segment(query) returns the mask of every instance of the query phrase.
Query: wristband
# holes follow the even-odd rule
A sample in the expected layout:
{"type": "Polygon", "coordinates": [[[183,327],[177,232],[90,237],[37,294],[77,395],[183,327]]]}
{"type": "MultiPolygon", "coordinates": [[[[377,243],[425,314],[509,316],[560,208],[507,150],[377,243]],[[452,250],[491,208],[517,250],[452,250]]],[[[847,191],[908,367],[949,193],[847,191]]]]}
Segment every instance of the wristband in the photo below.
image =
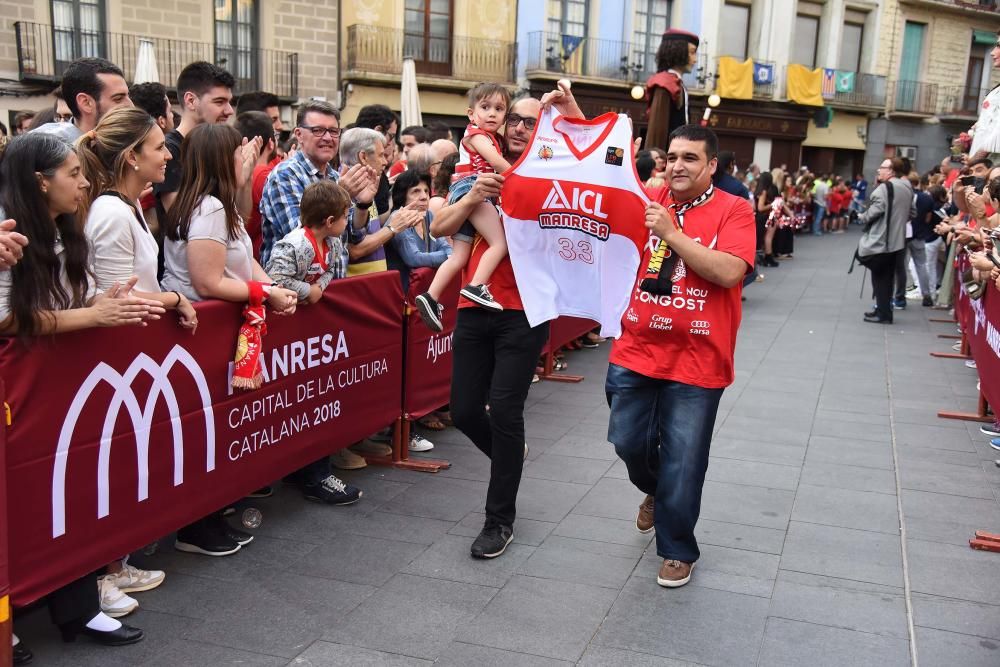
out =
{"type": "Polygon", "coordinates": [[[175,290],[171,292],[174,293],[177,297],[177,301],[174,307],[174,309],[178,308],[180,305],[182,300],[181,296],[178,291],[175,290]]]}
{"type": "Polygon", "coordinates": [[[383,226],[390,231],[393,236],[395,236],[397,232],[397,230],[396,230],[392,227],[391,222],[388,222],[383,226]]]}
{"type": "Polygon", "coordinates": [[[355,202],[354,206],[362,210],[366,210],[370,208],[372,204],[372,202],[365,203],[359,202],[355,202]]]}

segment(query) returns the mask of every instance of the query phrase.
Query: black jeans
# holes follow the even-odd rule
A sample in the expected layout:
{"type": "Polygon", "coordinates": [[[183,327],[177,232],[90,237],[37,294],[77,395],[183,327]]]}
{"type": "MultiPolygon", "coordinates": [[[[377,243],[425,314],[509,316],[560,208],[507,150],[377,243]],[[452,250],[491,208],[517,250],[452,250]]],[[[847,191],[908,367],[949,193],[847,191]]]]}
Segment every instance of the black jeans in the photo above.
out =
{"type": "Polygon", "coordinates": [[[478,308],[466,308],[459,310],[453,342],[453,368],[450,406],[453,422],[491,461],[491,472],[485,507],[486,523],[512,526],[516,515],[516,498],[521,478],[525,443],[524,406],[536,365],[549,334],[548,322],[531,329],[523,311],[511,310],[496,312],[478,308]]]}
{"type": "Polygon", "coordinates": [[[904,254],[902,250],[892,253],[887,253],[879,257],[869,268],[871,272],[872,285],[876,304],[876,314],[881,319],[893,320],[892,304],[894,283],[896,272],[898,256],[904,254]]]}

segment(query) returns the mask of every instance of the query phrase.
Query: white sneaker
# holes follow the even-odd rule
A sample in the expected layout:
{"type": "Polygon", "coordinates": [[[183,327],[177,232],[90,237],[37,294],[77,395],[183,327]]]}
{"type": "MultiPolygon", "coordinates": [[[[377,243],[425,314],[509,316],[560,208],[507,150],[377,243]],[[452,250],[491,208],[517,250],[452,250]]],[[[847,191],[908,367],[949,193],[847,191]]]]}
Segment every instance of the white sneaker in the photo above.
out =
{"type": "Polygon", "coordinates": [[[905,293],[905,298],[908,300],[922,300],[923,296],[919,288],[913,288],[905,293]]]}
{"type": "Polygon", "coordinates": [[[132,612],[139,606],[137,601],[121,591],[116,584],[116,575],[110,574],[99,577],[98,582],[98,587],[101,611],[113,618],[123,617],[132,612]]]}
{"type": "Polygon", "coordinates": [[[429,441],[416,433],[412,433],[410,438],[409,445],[409,451],[416,452],[424,452],[432,450],[435,446],[429,441]]]}
{"type": "Polygon", "coordinates": [[[976,369],[977,367],[976,361],[973,359],[969,359],[965,361],[965,366],[968,368],[972,369],[976,369]]]}
{"type": "Polygon", "coordinates": [[[143,570],[126,563],[121,571],[114,575],[116,587],[123,593],[139,592],[151,590],[157,587],[164,581],[165,575],[164,571],[152,570],[143,570]]]}

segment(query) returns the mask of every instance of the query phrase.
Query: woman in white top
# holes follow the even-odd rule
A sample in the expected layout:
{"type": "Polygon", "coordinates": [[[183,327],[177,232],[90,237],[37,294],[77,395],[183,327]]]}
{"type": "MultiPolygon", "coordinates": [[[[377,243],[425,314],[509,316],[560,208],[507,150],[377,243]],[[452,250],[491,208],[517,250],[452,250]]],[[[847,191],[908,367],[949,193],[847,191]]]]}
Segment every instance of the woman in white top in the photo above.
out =
{"type": "Polygon", "coordinates": [[[163,285],[166,289],[175,290],[193,301],[212,298],[236,302],[247,302],[249,295],[248,281],[264,282],[268,303],[277,314],[292,314],[298,298],[294,291],[269,284],[273,282],[254,258],[251,241],[237,210],[236,195],[248,178],[246,163],[253,167],[253,160],[246,160],[242,137],[232,126],[207,124],[198,126],[185,137],[182,147],[186,168],[183,172],[176,200],[169,210],[165,226],[165,273],[163,285]]]}
{"type": "Polygon", "coordinates": [[[116,109],[105,115],[94,129],[82,135],[76,144],[86,178],[90,181],[89,196],[82,207],[86,218],[85,233],[92,246],[93,269],[98,289],[106,289],[116,282],[123,283],[132,276],[137,276],[134,293],[138,296],[159,301],[163,307],[177,310],[181,326],[195,331],[197,324],[197,315],[189,299],[178,292],[163,292],[157,282],[158,244],[145,221],[137,199],[149,182],[158,183],[164,180],[167,161],[172,157],[166,147],[163,133],[153,118],[141,109],[129,107],[116,109]]]}
{"type": "MultiPolygon", "coordinates": [[[[159,317],[164,310],[158,302],[130,295],[132,281],[114,285],[104,294],[96,295],[89,266],[88,243],[77,223],[76,211],[84,199],[88,185],[73,147],[51,134],[31,133],[16,138],[10,143],[0,164],[0,206],[29,240],[19,261],[8,270],[0,271],[0,334],[17,335],[27,342],[31,337],[90,328],[140,324],[159,317]]],[[[102,644],[123,645],[143,640],[143,631],[124,624],[101,611],[96,577],[92,572],[49,595],[49,606],[53,622],[60,626],[64,640],[71,641],[82,633],[102,644]]]]}
{"type": "MultiPolygon", "coordinates": [[[[194,301],[212,298],[245,304],[250,297],[250,281],[263,283],[268,305],[278,314],[293,314],[297,303],[297,295],[294,291],[277,286],[253,257],[252,243],[237,210],[237,191],[247,180],[257,157],[245,149],[240,132],[228,125],[202,124],[185,136],[181,149],[185,165],[179,185],[178,194],[166,217],[164,253],[165,265],[164,288],[177,291],[194,301]]],[[[175,546],[178,550],[212,556],[225,556],[235,553],[254,536],[230,526],[218,512],[178,530],[175,546]]],[[[255,149],[259,155],[259,141],[255,149]]]]}

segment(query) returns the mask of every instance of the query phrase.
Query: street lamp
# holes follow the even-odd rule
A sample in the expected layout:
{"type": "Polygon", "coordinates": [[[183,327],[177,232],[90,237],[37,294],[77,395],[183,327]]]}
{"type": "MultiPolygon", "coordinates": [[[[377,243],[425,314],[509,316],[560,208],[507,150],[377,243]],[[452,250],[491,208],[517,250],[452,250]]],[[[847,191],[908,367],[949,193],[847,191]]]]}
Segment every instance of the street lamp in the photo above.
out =
{"type": "Polygon", "coordinates": [[[717,107],[721,104],[721,99],[719,95],[713,93],[708,97],[707,104],[703,117],[700,123],[702,127],[707,126],[713,109],[717,107]]]}

